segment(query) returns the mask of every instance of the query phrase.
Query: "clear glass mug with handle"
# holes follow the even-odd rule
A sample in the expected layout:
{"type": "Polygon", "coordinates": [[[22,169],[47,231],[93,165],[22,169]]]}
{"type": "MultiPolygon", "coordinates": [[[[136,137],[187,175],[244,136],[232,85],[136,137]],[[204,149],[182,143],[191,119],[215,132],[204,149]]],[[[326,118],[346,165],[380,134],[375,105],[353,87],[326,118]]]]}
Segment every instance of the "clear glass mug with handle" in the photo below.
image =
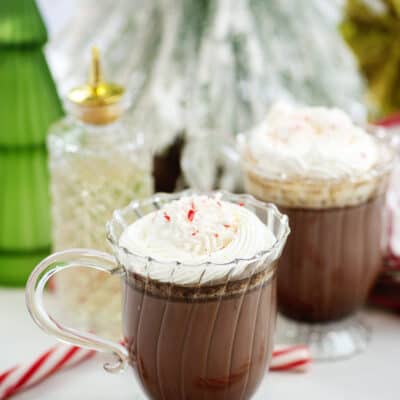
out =
{"type": "Polygon", "coordinates": [[[222,200],[243,205],[253,211],[260,219],[275,234],[276,240],[272,247],[245,259],[237,259],[225,264],[206,263],[198,265],[187,265],[177,262],[164,262],[136,255],[119,244],[119,239],[125,228],[143,216],[184,195],[185,193],[157,194],[146,200],[133,202],[126,208],[114,211],[113,218],[107,225],[107,237],[113,249],[113,255],[90,249],[74,249],[62,251],[49,256],[40,263],[31,274],[26,289],[27,305],[33,319],[42,330],[62,341],[103,352],[113,353],[117,358],[114,364],[105,364],[104,368],[109,372],[118,372],[130,363],[148,397],[154,399],[199,399],[205,396],[209,399],[249,399],[259,386],[268,367],[272,352],[276,313],[276,267],[289,233],[288,220],[274,205],[263,203],[248,195],[234,195],[219,191],[222,200]],[[120,277],[123,291],[123,321],[124,345],[117,343],[61,325],[46,312],[43,303],[43,290],[49,278],[58,272],[75,267],[93,268],[120,277]],[[185,275],[185,285],[181,282],[185,275]]]}

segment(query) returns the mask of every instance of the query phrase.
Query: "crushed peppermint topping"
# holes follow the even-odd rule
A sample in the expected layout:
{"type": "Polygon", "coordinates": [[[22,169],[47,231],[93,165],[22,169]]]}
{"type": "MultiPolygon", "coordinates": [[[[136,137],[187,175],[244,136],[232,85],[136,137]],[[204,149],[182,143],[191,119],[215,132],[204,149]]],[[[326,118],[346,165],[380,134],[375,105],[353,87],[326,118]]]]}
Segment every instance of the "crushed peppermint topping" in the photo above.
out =
{"type": "Polygon", "coordinates": [[[190,222],[192,222],[194,218],[195,214],[196,211],[193,208],[189,210],[187,214],[187,217],[190,222]]]}
{"type": "Polygon", "coordinates": [[[168,222],[172,221],[171,220],[171,217],[165,212],[163,214],[164,219],[168,222]]]}
{"type": "Polygon", "coordinates": [[[226,247],[234,239],[239,227],[239,212],[235,209],[235,205],[221,200],[217,197],[202,195],[195,195],[184,197],[166,204],[156,212],[154,219],[154,227],[157,226],[157,222],[159,218],[164,221],[164,226],[169,228],[157,233],[165,238],[165,240],[178,240],[183,242],[185,248],[189,248],[196,254],[209,254],[213,252],[226,247]]]}

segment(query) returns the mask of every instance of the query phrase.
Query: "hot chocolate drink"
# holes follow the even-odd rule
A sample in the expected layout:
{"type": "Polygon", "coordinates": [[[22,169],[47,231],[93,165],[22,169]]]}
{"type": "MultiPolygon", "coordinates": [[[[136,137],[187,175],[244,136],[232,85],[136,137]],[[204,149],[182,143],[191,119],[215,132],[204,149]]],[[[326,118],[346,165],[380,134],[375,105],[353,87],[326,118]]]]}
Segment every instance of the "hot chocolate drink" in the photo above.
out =
{"type": "Polygon", "coordinates": [[[178,400],[183,399],[249,399],[256,390],[265,374],[271,357],[276,313],[275,259],[268,257],[253,257],[272,248],[278,241],[271,230],[252,212],[245,207],[215,198],[204,196],[190,196],[167,204],[159,210],[147,215],[128,227],[121,236],[120,245],[135,254],[142,256],[151,255],[152,259],[146,264],[138,264],[127,270],[123,280],[124,316],[124,333],[132,365],[150,399],[178,400]]]}
{"type": "MultiPolygon", "coordinates": [[[[351,315],[365,303],[369,291],[382,266],[382,223],[384,199],[391,163],[391,152],[385,144],[356,125],[340,110],[319,107],[297,108],[280,103],[272,109],[265,122],[252,131],[248,139],[242,139],[242,157],[247,191],[262,200],[276,203],[282,211],[288,214],[292,233],[279,264],[278,281],[278,307],[282,314],[294,320],[309,323],[324,323],[340,320],[351,315]]],[[[317,350],[313,356],[319,357],[317,350]]]]}
{"type": "Polygon", "coordinates": [[[276,312],[276,266],[289,233],[287,217],[279,212],[275,206],[260,202],[248,195],[234,195],[224,192],[216,192],[206,195],[184,193],[157,194],[143,201],[134,201],[124,208],[114,211],[112,220],[107,224],[107,236],[115,255],[88,249],[72,249],[53,254],[41,262],[30,276],[26,291],[28,308],[35,322],[45,331],[72,344],[112,353],[117,359],[115,363],[105,363],[104,368],[110,372],[121,371],[129,362],[149,398],[156,400],[248,400],[258,388],[268,369],[272,351],[276,312]],[[124,345],[109,341],[94,335],[66,328],[49,316],[43,305],[43,290],[49,278],[57,272],[79,266],[103,271],[122,276],[124,345]]]}
{"type": "Polygon", "coordinates": [[[363,204],[355,206],[329,209],[309,209],[281,208],[289,217],[293,233],[281,258],[278,283],[279,291],[279,308],[282,314],[296,320],[308,322],[323,322],[339,320],[352,314],[365,304],[366,298],[382,267],[383,249],[379,244],[382,236],[382,220],[381,216],[384,202],[384,196],[379,196],[363,204]]]}
{"type": "Polygon", "coordinates": [[[265,270],[250,278],[212,287],[184,287],[143,281],[142,277],[128,273],[123,284],[125,300],[125,337],[134,368],[150,399],[249,399],[257,388],[266,372],[271,357],[276,314],[275,276],[271,278],[270,273],[265,270]]]}

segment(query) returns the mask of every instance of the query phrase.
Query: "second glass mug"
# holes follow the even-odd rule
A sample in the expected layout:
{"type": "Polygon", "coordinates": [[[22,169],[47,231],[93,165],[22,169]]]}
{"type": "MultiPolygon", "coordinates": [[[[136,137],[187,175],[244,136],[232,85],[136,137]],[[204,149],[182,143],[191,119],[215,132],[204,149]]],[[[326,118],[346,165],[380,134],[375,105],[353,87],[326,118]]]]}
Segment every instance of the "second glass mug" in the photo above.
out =
{"type": "Polygon", "coordinates": [[[289,217],[292,232],[278,266],[277,292],[280,315],[277,332],[280,343],[287,344],[304,343],[308,345],[314,360],[331,360],[348,358],[364,350],[370,338],[370,330],[356,314],[367,301],[368,295],[382,268],[384,258],[386,194],[394,162],[393,143],[389,136],[381,129],[366,127],[368,132],[379,150],[379,161],[365,173],[350,173],[340,178],[311,178],[307,176],[275,176],[264,170],[251,160],[251,155],[247,148],[248,134],[241,134],[238,138],[246,191],[262,201],[271,201],[289,217]]]}
{"type": "Polygon", "coordinates": [[[157,194],[146,200],[133,202],[126,208],[114,211],[113,218],[107,225],[107,237],[112,247],[114,255],[88,249],[74,249],[58,252],[44,259],[31,274],[26,289],[27,305],[33,319],[41,329],[65,342],[100,351],[113,353],[117,359],[116,364],[104,364],[105,371],[118,372],[129,363],[149,398],[158,400],[199,399],[250,399],[259,386],[268,368],[272,352],[276,313],[276,266],[289,233],[288,220],[275,206],[258,201],[248,195],[234,195],[220,191],[223,200],[243,205],[252,210],[277,238],[274,245],[248,259],[237,259],[225,264],[184,265],[178,262],[167,263],[136,255],[119,245],[119,238],[125,228],[146,214],[160,208],[163,204],[180,198],[184,193],[166,194],[157,194]],[[56,272],[75,267],[84,267],[96,269],[120,276],[123,290],[123,319],[124,345],[105,340],[93,334],[80,332],[62,325],[52,319],[44,309],[42,295],[46,283],[56,272]],[[178,282],[183,273],[189,274],[193,283],[189,285],[178,282]]]}

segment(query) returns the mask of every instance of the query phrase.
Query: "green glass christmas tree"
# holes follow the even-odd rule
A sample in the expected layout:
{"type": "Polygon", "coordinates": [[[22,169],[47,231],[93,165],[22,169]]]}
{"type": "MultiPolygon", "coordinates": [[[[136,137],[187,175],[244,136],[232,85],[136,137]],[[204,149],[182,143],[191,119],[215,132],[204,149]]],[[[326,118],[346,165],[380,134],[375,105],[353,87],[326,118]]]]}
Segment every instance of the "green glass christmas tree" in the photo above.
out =
{"type": "Polygon", "coordinates": [[[32,269],[50,250],[50,215],[46,144],[46,135],[49,125],[63,114],[62,107],[43,53],[43,47],[47,40],[47,34],[45,26],[34,0],[0,0],[0,186],[0,285],[23,285],[32,269]]]}

